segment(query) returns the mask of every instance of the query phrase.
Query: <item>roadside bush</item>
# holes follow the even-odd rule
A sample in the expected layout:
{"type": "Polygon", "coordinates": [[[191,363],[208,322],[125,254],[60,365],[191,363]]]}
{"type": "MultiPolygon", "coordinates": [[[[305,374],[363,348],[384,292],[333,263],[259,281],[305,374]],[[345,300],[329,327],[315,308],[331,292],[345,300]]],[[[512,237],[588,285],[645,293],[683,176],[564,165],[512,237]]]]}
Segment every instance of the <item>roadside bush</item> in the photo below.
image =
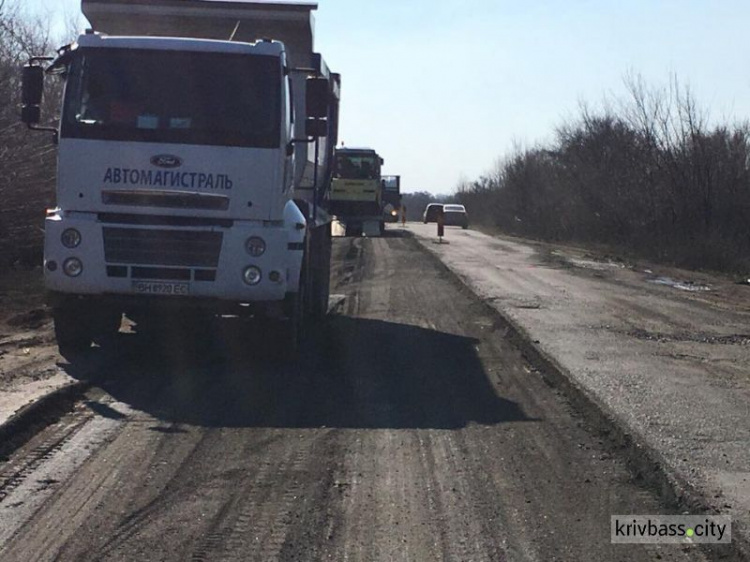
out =
{"type": "Polygon", "coordinates": [[[648,89],[639,77],[626,80],[629,96],[616,106],[593,111],[583,106],[577,119],[559,128],[552,146],[521,150],[498,162],[492,173],[458,186],[458,199],[467,206],[473,221],[512,234],[549,240],[603,243],[632,251],[644,256],[696,268],[742,270],[750,266],[750,128],[747,123],[709,126],[705,114],[699,111],[690,91],[673,80],[667,89],[648,89]]]}

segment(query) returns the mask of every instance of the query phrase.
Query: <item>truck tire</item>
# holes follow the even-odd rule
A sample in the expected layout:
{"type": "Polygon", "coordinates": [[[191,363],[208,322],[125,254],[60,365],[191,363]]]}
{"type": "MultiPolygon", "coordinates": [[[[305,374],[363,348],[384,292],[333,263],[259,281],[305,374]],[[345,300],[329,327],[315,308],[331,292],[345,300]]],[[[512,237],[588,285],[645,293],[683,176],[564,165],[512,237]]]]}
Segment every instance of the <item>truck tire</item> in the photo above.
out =
{"type": "Polygon", "coordinates": [[[284,303],[284,308],[285,318],[281,323],[281,333],[276,346],[276,352],[282,359],[292,361],[297,359],[299,354],[300,349],[305,337],[306,314],[305,279],[303,274],[300,280],[298,293],[287,293],[284,303]]]}
{"type": "Polygon", "coordinates": [[[382,219],[379,223],[379,228],[380,234],[382,237],[385,233],[385,223],[382,219]]]}
{"type": "Polygon", "coordinates": [[[92,341],[92,337],[88,315],[87,313],[78,307],[64,306],[66,307],[54,307],[52,312],[54,323],[54,329],[59,351],[64,356],[69,354],[80,353],[85,351],[90,348],[92,341]]]}
{"type": "Polygon", "coordinates": [[[121,325],[122,317],[122,313],[115,309],[105,308],[95,310],[89,319],[90,323],[90,332],[92,340],[100,345],[111,341],[118,333],[121,325]]]}
{"type": "Polygon", "coordinates": [[[98,307],[94,305],[76,303],[53,307],[53,317],[58,348],[62,354],[69,353],[79,353],[90,348],[92,342],[102,345],[111,341],[117,334],[121,325],[122,313],[115,309],[107,307],[98,307]]]}
{"type": "Polygon", "coordinates": [[[280,344],[279,350],[284,359],[293,360],[298,356],[301,344],[304,338],[304,299],[301,293],[290,293],[288,298],[289,300],[288,304],[289,312],[282,328],[282,338],[280,344]]]}
{"type": "Polygon", "coordinates": [[[312,292],[308,298],[308,310],[312,319],[319,320],[325,317],[327,313],[330,293],[330,269],[332,250],[332,244],[330,226],[317,229],[315,244],[315,262],[312,273],[312,292]]]}

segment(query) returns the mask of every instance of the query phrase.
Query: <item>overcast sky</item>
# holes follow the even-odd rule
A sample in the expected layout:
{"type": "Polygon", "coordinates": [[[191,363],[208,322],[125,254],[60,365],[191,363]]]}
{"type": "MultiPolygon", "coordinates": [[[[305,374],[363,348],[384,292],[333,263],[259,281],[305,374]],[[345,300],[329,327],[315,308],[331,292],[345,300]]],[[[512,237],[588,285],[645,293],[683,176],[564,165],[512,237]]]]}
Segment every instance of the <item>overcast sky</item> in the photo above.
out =
{"type": "MultiPolygon", "coordinates": [[[[342,73],[342,120],[340,137],[346,144],[376,148],[386,160],[385,174],[401,174],[404,191],[451,192],[461,176],[472,179],[492,167],[494,162],[519,142],[528,146],[551,139],[556,126],[575,115],[580,99],[596,104],[606,96],[624,95],[623,76],[635,72],[654,85],[665,84],[672,73],[691,86],[700,104],[719,120],[745,120],[750,114],[750,51],[746,40],[750,18],[750,3],[745,0],[388,0],[319,0],[316,46],[334,71],[342,73]]],[[[24,0],[25,4],[56,19],[59,30],[67,14],[79,13],[80,0],[24,0]]]]}

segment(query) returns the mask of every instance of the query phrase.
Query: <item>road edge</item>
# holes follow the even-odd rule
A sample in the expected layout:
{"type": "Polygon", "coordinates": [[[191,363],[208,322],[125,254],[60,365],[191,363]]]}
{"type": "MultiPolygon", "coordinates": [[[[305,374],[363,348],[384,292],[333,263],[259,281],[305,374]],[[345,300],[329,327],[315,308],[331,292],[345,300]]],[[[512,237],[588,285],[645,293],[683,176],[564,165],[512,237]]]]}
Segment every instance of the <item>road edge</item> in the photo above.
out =
{"type": "Polygon", "coordinates": [[[82,398],[85,393],[90,387],[90,383],[86,381],[73,381],[41,394],[23,406],[4,422],[0,426],[0,462],[5,460],[42,430],[59,420],[62,416],[71,411],[75,403],[82,398]]]}
{"type": "MultiPolygon", "coordinates": [[[[579,384],[565,367],[553,356],[540,347],[527,330],[508,315],[475,292],[465,277],[443,262],[438,254],[413,232],[404,230],[404,235],[415,240],[421,249],[463,289],[469,292],[502,326],[507,332],[506,336],[540,374],[549,386],[560,391],[572,407],[585,421],[593,432],[607,439],[608,443],[624,460],[635,482],[654,491],[663,502],[677,510],[689,510],[697,514],[713,514],[708,496],[682,476],[657,449],[647,443],[644,437],[625,422],[611,409],[586,388],[579,384]]],[[[750,529],[733,517],[733,532],[731,553],[743,560],[750,559],[750,529]]],[[[696,545],[709,557],[724,560],[728,560],[726,550],[721,551],[712,545],[696,545]]]]}

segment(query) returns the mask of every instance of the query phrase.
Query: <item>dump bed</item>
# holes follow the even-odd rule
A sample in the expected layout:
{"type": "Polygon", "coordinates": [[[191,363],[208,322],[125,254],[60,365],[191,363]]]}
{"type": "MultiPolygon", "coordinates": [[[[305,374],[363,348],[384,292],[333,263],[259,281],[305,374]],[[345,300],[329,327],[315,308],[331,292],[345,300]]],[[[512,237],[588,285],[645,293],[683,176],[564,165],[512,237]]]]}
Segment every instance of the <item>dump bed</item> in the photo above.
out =
{"type": "Polygon", "coordinates": [[[263,2],[240,0],[82,0],[82,10],[94,29],[111,35],[181,37],[186,37],[254,42],[263,39],[274,39],[285,43],[291,66],[310,67],[314,46],[314,20],[312,12],[317,9],[317,3],[299,2],[263,2]]]}

